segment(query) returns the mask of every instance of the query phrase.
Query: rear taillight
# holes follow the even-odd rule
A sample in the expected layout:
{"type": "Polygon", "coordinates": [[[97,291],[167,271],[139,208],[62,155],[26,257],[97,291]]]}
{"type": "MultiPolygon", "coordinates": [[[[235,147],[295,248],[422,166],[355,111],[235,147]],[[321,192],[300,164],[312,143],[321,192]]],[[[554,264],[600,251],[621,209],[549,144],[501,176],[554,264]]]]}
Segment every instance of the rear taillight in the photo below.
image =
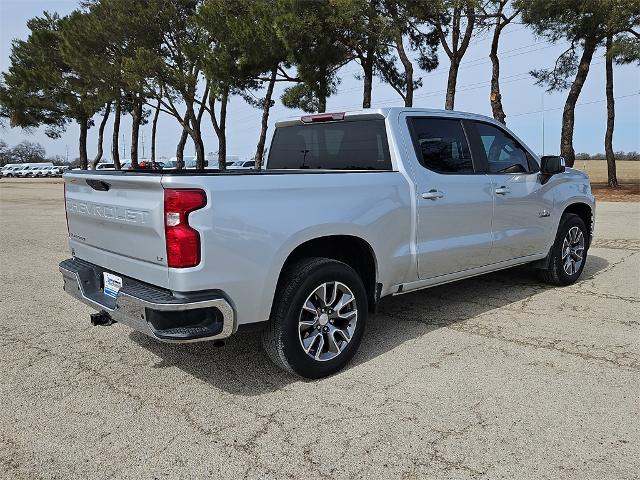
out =
{"type": "Polygon", "coordinates": [[[181,268],[194,267],[200,263],[200,234],[188,224],[188,217],[190,212],[205,207],[207,202],[205,191],[198,189],[164,189],[165,235],[168,267],[181,268]]]}

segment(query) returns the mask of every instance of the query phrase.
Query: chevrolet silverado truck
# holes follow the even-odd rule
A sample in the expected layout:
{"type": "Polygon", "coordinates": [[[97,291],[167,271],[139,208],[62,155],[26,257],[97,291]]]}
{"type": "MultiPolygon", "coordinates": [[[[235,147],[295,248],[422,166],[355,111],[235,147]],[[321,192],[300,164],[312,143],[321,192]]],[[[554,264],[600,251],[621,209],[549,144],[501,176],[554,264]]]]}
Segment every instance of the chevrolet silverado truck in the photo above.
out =
{"type": "Polygon", "coordinates": [[[318,378],[337,372],[353,357],[362,339],[368,317],[382,297],[401,294],[523,264],[530,264],[545,282],[560,286],[575,283],[583,270],[594,227],[594,200],[586,174],[564,166],[562,156],[537,157],[514,133],[492,119],[474,114],[411,108],[392,108],[305,116],[277,122],[264,170],[76,171],[64,174],[65,199],[71,258],[60,263],[65,291],[95,309],[93,324],[122,323],[163,342],[217,341],[246,330],[261,329],[264,348],[276,365],[307,378],[318,378]]]}

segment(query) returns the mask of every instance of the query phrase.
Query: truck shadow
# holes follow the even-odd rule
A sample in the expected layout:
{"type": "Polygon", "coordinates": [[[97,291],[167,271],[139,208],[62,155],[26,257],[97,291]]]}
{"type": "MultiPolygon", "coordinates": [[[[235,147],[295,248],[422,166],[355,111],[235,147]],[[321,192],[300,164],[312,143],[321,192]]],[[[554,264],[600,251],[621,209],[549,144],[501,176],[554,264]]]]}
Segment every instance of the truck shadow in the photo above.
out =
{"type": "MultiPolygon", "coordinates": [[[[382,300],[377,314],[370,316],[366,332],[358,352],[346,370],[382,355],[407,341],[417,338],[437,329],[473,318],[486,312],[516,303],[553,287],[540,283],[533,272],[526,268],[515,268],[395,297],[389,297],[382,300]]],[[[152,368],[176,367],[216,388],[235,395],[254,396],[275,391],[301,379],[274,366],[263,351],[258,333],[248,333],[231,337],[222,348],[210,342],[187,344],[169,344],[161,343],[137,332],[132,332],[129,337],[136,343],[156,355],[160,359],[152,368]]],[[[580,282],[587,281],[609,266],[607,259],[590,255],[580,282]]]]}

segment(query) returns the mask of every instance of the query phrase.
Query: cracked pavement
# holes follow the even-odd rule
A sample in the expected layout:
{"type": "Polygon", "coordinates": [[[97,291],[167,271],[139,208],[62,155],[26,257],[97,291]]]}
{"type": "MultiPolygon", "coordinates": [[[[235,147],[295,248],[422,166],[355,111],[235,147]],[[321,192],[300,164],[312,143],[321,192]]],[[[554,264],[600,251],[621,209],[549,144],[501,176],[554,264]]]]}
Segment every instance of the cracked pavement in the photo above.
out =
{"type": "Polygon", "coordinates": [[[304,381],[276,369],[262,352],[257,334],[233,337],[221,349],[210,344],[171,345],[158,343],[119,324],[104,329],[89,326],[90,309],[63,293],[57,263],[68,256],[61,184],[53,182],[0,182],[0,431],[0,478],[292,478],[567,479],[638,479],[640,473],[640,203],[599,203],[595,239],[580,283],[562,289],[544,286],[524,267],[383,300],[379,313],[371,318],[359,353],[342,373],[320,381],[304,381]]]}

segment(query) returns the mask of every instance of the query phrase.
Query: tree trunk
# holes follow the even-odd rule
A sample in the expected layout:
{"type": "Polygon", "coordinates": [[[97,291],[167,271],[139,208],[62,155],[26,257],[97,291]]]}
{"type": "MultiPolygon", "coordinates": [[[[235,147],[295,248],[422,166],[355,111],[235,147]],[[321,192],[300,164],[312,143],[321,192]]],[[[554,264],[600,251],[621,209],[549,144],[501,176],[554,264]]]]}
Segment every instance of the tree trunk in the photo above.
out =
{"type": "Polygon", "coordinates": [[[219,137],[219,146],[218,153],[219,157],[218,160],[220,168],[224,170],[226,169],[226,126],[227,108],[229,95],[229,91],[227,88],[223,93],[221,100],[220,119],[220,130],[221,134],[219,137]]]}
{"type": "Polygon", "coordinates": [[[361,58],[363,71],[363,102],[362,104],[363,108],[371,108],[372,91],[373,77],[373,65],[372,56],[365,58],[363,57],[361,58]]]}
{"type": "Polygon", "coordinates": [[[405,71],[406,91],[404,98],[405,103],[405,107],[413,107],[414,86],[413,73],[414,75],[413,65],[406,53],[403,43],[403,38],[402,33],[398,32],[395,39],[396,47],[400,60],[403,65],[405,71]]]}
{"type": "Polygon", "coordinates": [[[445,110],[453,110],[455,103],[456,85],[460,59],[454,56],[451,60],[451,63],[448,74],[447,87],[445,105],[445,110]]]}
{"type": "Polygon", "coordinates": [[[102,158],[103,154],[103,150],[104,130],[106,126],[111,109],[111,101],[105,107],[105,112],[100,123],[98,132],[97,149],[97,153],[92,163],[92,169],[95,169],[97,165],[102,158]]]}
{"type": "Polygon", "coordinates": [[[606,89],[607,111],[607,122],[605,138],[605,150],[607,163],[608,183],[608,187],[618,187],[618,183],[616,169],[616,162],[613,147],[613,136],[615,120],[614,86],[613,67],[613,59],[610,54],[613,41],[612,35],[606,38],[606,89]]]}
{"type": "Polygon", "coordinates": [[[585,44],[576,75],[568,93],[563,112],[560,150],[565,159],[567,166],[573,167],[575,160],[575,152],[573,146],[573,138],[575,118],[575,107],[589,71],[590,63],[596,47],[596,41],[588,40],[585,44]]]}
{"type": "Polygon", "coordinates": [[[277,65],[273,67],[267,88],[266,94],[264,100],[260,135],[259,138],[256,150],[255,159],[255,170],[261,170],[263,162],[264,149],[266,140],[266,136],[268,125],[268,119],[272,101],[272,97],[277,74],[278,67],[277,65]]]}
{"type": "Polygon", "coordinates": [[[218,168],[223,171],[226,170],[226,123],[227,107],[229,94],[229,90],[227,87],[222,93],[220,101],[220,120],[218,121],[215,111],[215,95],[212,91],[209,96],[209,110],[213,127],[218,139],[218,168]]]}
{"type": "Polygon", "coordinates": [[[500,68],[498,53],[499,39],[502,28],[500,25],[500,20],[499,18],[494,32],[489,56],[492,64],[492,72],[491,83],[490,102],[494,119],[506,125],[506,116],[503,109],[501,98],[500,86],[499,82],[500,68]]]}
{"type": "Polygon", "coordinates": [[[131,148],[130,146],[131,166],[132,169],[138,169],[138,154],[139,132],[142,119],[142,100],[134,96],[133,100],[132,117],[131,148]]]}
{"type": "Polygon", "coordinates": [[[440,38],[440,42],[451,62],[448,74],[446,98],[445,103],[445,109],[449,110],[453,110],[455,106],[455,98],[458,70],[463,57],[470,43],[475,23],[475,6],[473,1],[468,0],[463,3],[457,3],[453,10],[451,22],[451,46],[447,42],[447,29],[438,22],[436,26],[440,38]],[[462,20],[463,16],[466,16],[466,25],[461,41],[460,39],[462,20]]]}
{"type": "Polygon", "coordinates": [[[192,137],[194,144],[196,156],[196,169],[201,170],[205,169],[205,164],[206,156],[204,144],[202,137],[200,125],[195,124],[198,122],[192,120],[192,137]]]}
{"type": "Polygon", "coordinates": [[[318,112],[316,113],[322,113],[326,112],[326,102],[327,98],[325,94],[321,94],[319,97],[318,102],[319,100],[318,107],[318,112]]]}
{"type": "Polygon", "coordinates": [[[320,81],[318,92],[318,113],[323,113],[327,111],[327,78],[325,74],[324,79],[320,81]]]}
{"type": "Polygon", "coordinates": [[[196,154],[196,169],[205,169],[205,150],[201,130],[201,124],[198,117],[195,112],[193,103],[187,105],[187,112],[185,116],[185,122],[188,122],[190,129],[189,133],[194,143],[196,154]]]}
{"type": "Polygon", "coordinates": [[[120,170],[121,168],[119,150],[119,135],[121,115],[121,103],[120,92],[117,92],[117,97],[115,102],[114,117],[114,122],[112,136],[111,156],[115,166],[116,170],[120,170]]]}
{"type": "Polygon", "coordinates": [[[82,119],[78,121],[80,127],[79,146],[79,150],[80,168],[83,170],[87,170],[88,165],[87,146],[88,119],[82,119]]]}
{"type": "Polygon", "coordinates": [[[151,140],[151,162],[154,168],[156,167],[156,142],[157,124],[159,116],[161,104],[161,101],[159,97],[155,111],[152,123],[151,140]]]}
{"type": "Polygon", "coordinates": [[[176,167],[177,170],[182,170],[184,167],[184,149],[189,135],[187,129],[183,127],[182,133],[178,144],[176,150],[176,158],[177,162],[176,167]]]}

